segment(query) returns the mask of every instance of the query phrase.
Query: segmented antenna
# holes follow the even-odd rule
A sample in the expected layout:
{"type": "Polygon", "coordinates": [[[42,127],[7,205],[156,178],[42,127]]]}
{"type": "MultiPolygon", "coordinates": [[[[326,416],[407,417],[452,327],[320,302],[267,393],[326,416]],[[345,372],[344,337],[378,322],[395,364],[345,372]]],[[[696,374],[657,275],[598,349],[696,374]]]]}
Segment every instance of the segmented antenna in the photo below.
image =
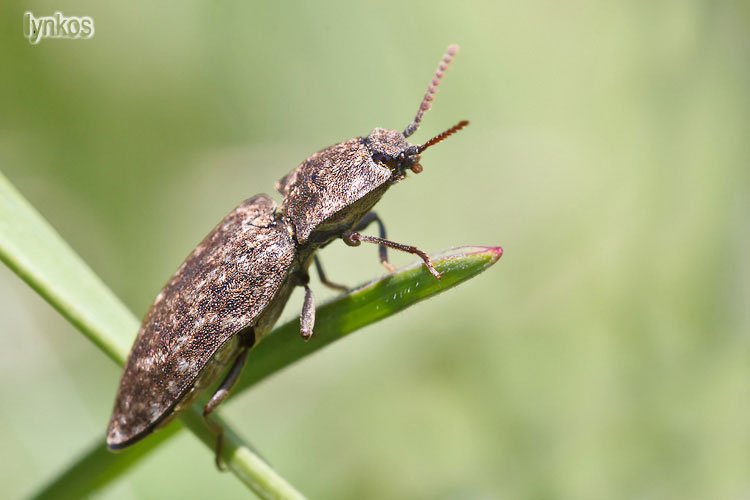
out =
{"type": "Polygon", "coordinates": [[[451,135],[452,135],[463,128],[469,124],[469,121],[463,120],[457,124],[432,138],[422,145],[417,147],[417,153],[421,153],[426,149],[442,141],[451,135]]]}
{"type": "Polygon", "coordinates": [[[418,129],[424,113],[431,108],[431,104],[437,91],[437,88],[445,72],[459,49],[458,45],[450,45],[442,59],[426,92],[413,122],[406,127],[403,133],[404,137],[409,137],[418,129]]]}

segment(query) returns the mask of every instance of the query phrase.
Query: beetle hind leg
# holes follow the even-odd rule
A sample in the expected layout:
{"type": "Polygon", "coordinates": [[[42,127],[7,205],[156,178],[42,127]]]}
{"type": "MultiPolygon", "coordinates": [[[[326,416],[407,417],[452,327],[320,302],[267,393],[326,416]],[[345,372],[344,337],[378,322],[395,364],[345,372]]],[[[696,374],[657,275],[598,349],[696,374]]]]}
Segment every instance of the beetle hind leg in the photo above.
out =
{"type": "Polygon", "coordinates": [[[217,468],[221,471],[227,470],[222,463],[221,455],[222,451],[224,430],[222,425],[210,419],[209,416],[229,395],[237,381],[247,360],[248,353],[254,342],[254,331],[251,329],[248,333],[243,335],[243,342],[239,353],[235,359],[228,373],[203,409],[203,419],[205,424],[216,437],[215,460],[217,468]]]}

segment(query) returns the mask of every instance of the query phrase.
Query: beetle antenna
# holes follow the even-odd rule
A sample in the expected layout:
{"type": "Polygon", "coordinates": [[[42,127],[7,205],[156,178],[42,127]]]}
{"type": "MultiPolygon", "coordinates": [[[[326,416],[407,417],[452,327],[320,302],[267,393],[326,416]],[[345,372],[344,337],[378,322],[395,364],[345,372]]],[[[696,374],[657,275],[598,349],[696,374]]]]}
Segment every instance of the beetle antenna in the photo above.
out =
{"type": "Polygon", "coordinates": [[[443,132],[435,136],[422,145],[416,147],[416,153],[419,154],[423,152],[426,149],[440,142],[462,129],[470,123],[466,120],[462,120],[457,124],[443,132]]]}
{"type": "Polygon", "coordinates": [[[424,112],[430,109],[434,96],[437,92],[437,88],[449,65],[460,48],[455,44],[449,46],[446,52],[441,60],[433,78],[429,85],[413,122],[406,127],[403,133],[404,137],[409,137],[419,128],[424,112]]]}

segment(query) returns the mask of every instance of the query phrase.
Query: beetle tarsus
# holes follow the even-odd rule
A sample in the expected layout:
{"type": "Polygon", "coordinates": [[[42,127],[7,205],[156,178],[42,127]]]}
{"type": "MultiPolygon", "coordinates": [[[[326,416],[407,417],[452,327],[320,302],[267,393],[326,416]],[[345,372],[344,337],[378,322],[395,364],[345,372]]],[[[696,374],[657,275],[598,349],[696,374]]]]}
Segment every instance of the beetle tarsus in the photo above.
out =
{"type": "Polygon", "coordinates": [[[223,437],[224,431],[221,425],[209,419],[210,411],[207,411],[208,404],[204,409],[202,417],[205,424],[216,437],[215,454],[215,463],[218,470],[222,472],[226,472],[226,467],[222,464],[221,454],[223,446],[223,437]]]}

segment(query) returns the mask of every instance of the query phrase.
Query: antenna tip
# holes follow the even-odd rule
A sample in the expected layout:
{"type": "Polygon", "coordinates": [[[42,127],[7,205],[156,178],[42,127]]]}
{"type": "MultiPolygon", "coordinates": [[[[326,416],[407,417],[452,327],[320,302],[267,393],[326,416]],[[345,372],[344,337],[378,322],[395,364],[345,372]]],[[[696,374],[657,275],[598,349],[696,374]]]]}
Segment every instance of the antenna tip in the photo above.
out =
{"type": "Polygon", "coordinates": [[[404,129],[403,136],[408,137],[417,130],[424,114],[430,107],[436,93],[441,80],[457,52],[460,48],[455,44],[451,44],[441,60],[424,96],[414,120],[404,129]]]}
{"type": "Polygon", "coordinates": [[[420,154],[425,150],[430,147],[440,142],[459,131],[470,123],[468,120],[462,120],[457,124],[432,138],[430,140],[416,148],[416,153],[420,154]]]}

